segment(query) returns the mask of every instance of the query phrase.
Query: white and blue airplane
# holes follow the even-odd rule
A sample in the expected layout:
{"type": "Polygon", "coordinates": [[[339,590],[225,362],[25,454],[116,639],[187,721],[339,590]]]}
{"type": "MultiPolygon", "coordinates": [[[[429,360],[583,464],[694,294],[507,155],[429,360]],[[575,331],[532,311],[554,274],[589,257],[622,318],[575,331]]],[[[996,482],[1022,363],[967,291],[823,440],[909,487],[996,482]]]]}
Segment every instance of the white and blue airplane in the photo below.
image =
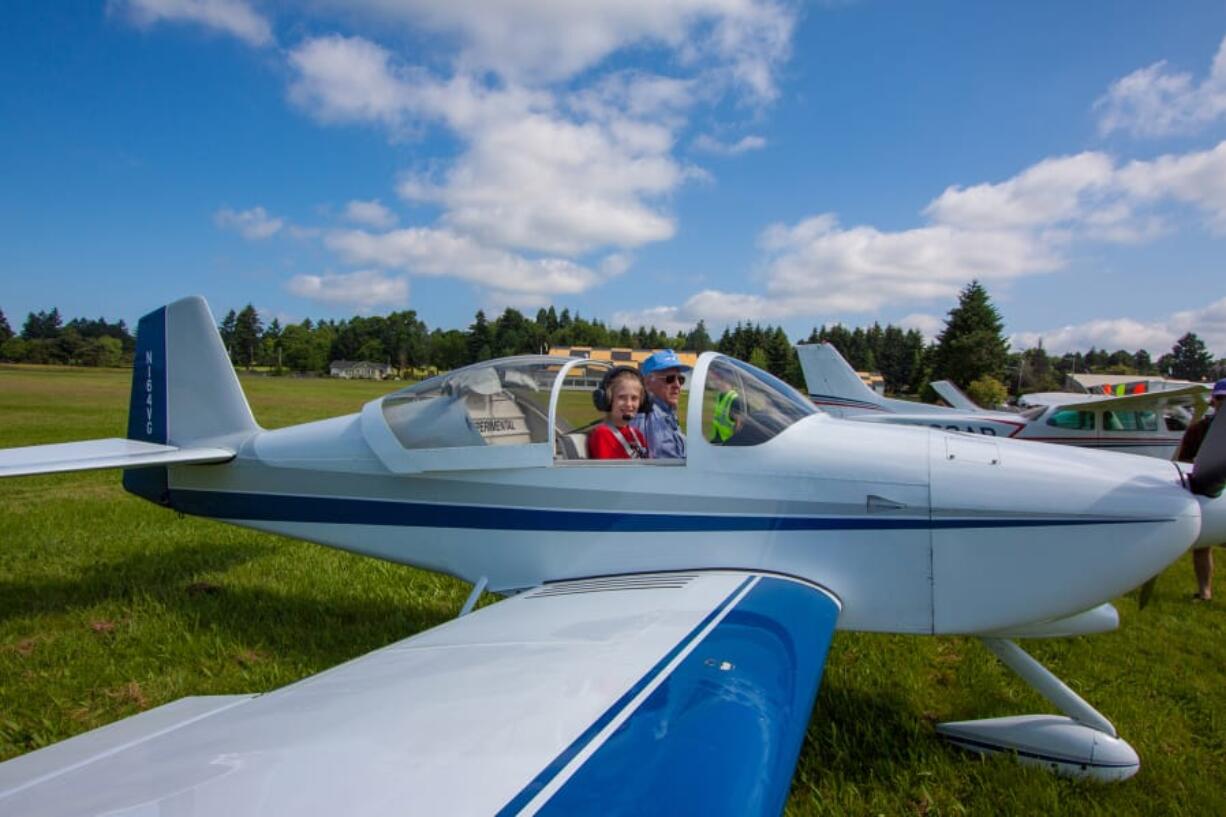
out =
{"type": "MultiPolygon", "coordinates": [[[[832,418],[781,381],[744,363],[708,352],[692,373],[686,460],[595,461],[584,458],[583,424],[566,385],[602,366],[586,360],[532,356],[489,361],[435,377],[370,402],[354,415],[275,430],[256,425],[204,300],[188,297],[140,319],[127,439],[2,450],[0,474],[17,475],[107,467],[124,468],[124,488],[165,508],[452,574],[474,585],[457,619],[269,694],[185,698],[0,764],[0,815],[33,815],[736,814],[778,814],[783,808],[834,630],[974,635],[1063,713],[941,724],[941,734],[974,751],[1000,751],[1066,773],[1121,780],[1136,772],[1140,760],[1107,719],[1020,649],[1012,639],[1101,632],[1119,624],[1110,600],[1153,576],[1195,544],[1226,540],[1226,502],[1192,494],[1178,465],[1154,459],[832,418]],[[722,445],[711,442],[711,404],[703,390],[714,374],[739,390],[744,408],[736,433],[722,445]],[[474,612],[484,589],[508,597],[474,612]]],[[[1199,481],[1221,481],[1217,427],[1195,472],[1199,481]]]]}
{"type": "Polygon", "coordinates": [[[832,415],[865,422],[926,426],[947,430],[1068,445],[1172,459],[1192,414],[1186,407],[1198,400],[1203,410],[1209,387],[1194,384],[1170,390],[1118,396],[1049,392],[1025,395],[1019,403],[1027,410],[1016,412],[981,408],[947,380],[935,382],[932,386],[949,407],[883,397],[868,387],[835,348],[827,342],[796,346],[809,394],[814,403],[832,415]]]}

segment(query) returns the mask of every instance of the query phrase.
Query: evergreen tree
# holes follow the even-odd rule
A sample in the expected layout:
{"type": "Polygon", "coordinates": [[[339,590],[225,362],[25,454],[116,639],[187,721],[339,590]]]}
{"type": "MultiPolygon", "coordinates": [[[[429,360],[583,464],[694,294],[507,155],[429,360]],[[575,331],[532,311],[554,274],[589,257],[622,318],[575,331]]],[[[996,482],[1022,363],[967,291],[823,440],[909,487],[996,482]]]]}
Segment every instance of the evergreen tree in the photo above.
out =
{"type": "Polygon", "coordinates": [[[13,332],[2,310],[0,310],[0,343],[3,343],[13,336],[13,332]]]}
{"type": "Polygon", "coordinates": [[[466,363],[477,362],[493,358],[493,335],[483,310],[478,310],[475,316],[474,323],[470,325],[466,340],[467,359],[466,363]]]}
{"type": "Polygon", "coordinates": [[[1171,351],[1171,373],[1174,378],[1198,381],[1207,380],[1215,363],[1202,340],[1194,333],[1188,332],[1177,341],[1171,351]]]}
{"type": "Polygon", "coordinates": [[[682,347],[685,350],[700,353],[711,350],[714,346],[714,344],[708,333],[703,320],[699,319],[694,329],[688,334],[682,347]]]}
{"type": "Polygon", "coordinates": [[[945,327],[938,339],[934,365],[935,379],[949,379],[965,390],[972,382],[986,375],[1001,380],[1004,376],[1009,345],[1003,335],[1003,321],[982,285],[977,281],[973,281],[960,293],[958,305],[949,312],[945,327]]]}
{"type": "Polygon", "coordinates": [[[232,309],[230,309],[219,326],[219,332],[224,345],[231,359],[232,363],[235,361],[234,338],[237,320],[236,312],[232,309]]]}
{"type": "Polygon", "coordinates": [[[29,313],[20,336],[26,340],[53,340],[59,336],[62,325],[62,320],[57,308],[53,308],[48,312],[29,313]]]}
{"type": "Polygon", "coordinates": [[[249,302],[236,316],[233,338],[233,356],[236,364],[244,365],[249,368],[257,362],[257,352],[259,348],[263,327],[257,311],[249,302]]]}

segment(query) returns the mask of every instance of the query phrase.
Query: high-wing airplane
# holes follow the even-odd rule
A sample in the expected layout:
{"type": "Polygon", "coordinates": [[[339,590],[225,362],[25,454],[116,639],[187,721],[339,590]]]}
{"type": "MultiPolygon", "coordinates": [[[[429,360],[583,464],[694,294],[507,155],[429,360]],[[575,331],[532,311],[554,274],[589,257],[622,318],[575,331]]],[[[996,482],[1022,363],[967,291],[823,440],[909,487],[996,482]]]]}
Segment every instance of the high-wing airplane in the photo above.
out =
{"type": "Polygon", "coordinates": [[[1017,412],[982,409],[947,380],[931,384],[949,407],[883,397],[869,388],[833,346],[827,343],[798,344],[797,350],[811,400],[832,415],[868,422],[926,426],[948,430],[1124,452],[1171,460],[1191,416],[1185,407],[1195,401],[1204,402],[1208,389],[1200,384],[1170,390],[1117,396],[1055,392],[1027,395],[1027,411],[1017,412]]]}
{"type": "Polygon", "coordinates": [[[777,814],[782,809],[835,629],[918,634],[973,634],[1063,713],[941,724],[941,734],[972,751],[1000,751],[1070,774],[1120,780],[1136,772],[1140,760],[1107,719],[1019,648],[1012,638],[1087,634],[1119,625],[1109,600],[1156,574],[1192,545],[1226,540],[1226,502],[1188,491],[1188,479],[1209,495],[1226,479],[1226,424],[1210,433],[1192,478],[1174,464],[1146,458],[832,418],[776,378],[737,360],[706,352],[693,369],[686,460],[593,461],[585,458],[584,434],[595,415],[588,392],[566,388],[600,374],[603,363],[538,356],[492,360],[444,374],[372,401],[354,415],[269,431],[256,425],[204,301],[190,297],[154,311],[140,320],[127,439],[0,450],[0,474],[17,475],[107,467],[124,468],[124,488],[162,507],[452,574],[474,584],[473,593],[455,620],[269,694],[189,697],[0,764],[0,815],[508,814],[777,814]],[[734,385],[743,406],[734,435],[716,445],[707,382],[734,385]],[[509,598],[474,611],[473,604],[487,588],[509,598]]]}

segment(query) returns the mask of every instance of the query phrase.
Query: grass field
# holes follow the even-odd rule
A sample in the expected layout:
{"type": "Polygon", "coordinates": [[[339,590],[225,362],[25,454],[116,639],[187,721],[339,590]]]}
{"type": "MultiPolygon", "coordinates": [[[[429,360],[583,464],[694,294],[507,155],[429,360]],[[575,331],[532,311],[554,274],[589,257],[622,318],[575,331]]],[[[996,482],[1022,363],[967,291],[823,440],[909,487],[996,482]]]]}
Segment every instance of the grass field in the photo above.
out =
{"type": "MultiPolygon", "coordinates": [[[[250,692],[275,688],[446,620],[456,613],[470,588],[453,579],[167,512],[123,493],[116,471],[0,481],[0,761],[182,696],[250,692]]],[[[1139,613],[1131,596],[1116,601],[1123,621],[1120,631],[1098,637],[1024,642],[1026,648],[1107,715],[1142,757],[1142,770],[1131,782],[1107,786],[1068,781],[1000,759],[983,761],[950,748],[933,735],[935,721],[1052,711],[972,639],[839,634],[835,639],[789,801],[788,814],[1226,814],[1226,577],[1217,604],[1197,606],[1186,600],[1193,584],[1187,556],[1162,575],[1150,607],[1139,613]]],[[[0,447],[124,435],[128,372],[0,366],[0,447]]],[[[260,424],[270,428],[356,410],[362,403],[401,384],[252,377],[242,381],[260,424]]]]}

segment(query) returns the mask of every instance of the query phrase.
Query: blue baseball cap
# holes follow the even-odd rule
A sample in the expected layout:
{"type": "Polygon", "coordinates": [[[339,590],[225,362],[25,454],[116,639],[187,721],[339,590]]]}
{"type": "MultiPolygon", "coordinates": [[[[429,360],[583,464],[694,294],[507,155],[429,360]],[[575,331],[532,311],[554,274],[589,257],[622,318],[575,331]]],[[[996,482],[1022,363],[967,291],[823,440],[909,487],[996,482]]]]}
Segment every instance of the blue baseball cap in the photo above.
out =
{"type": "Polygon", "coordinates": [[[1216,382],[1211,392],[1211,397],[1217,397],[1226,396],[1226,377],[1216,382]]]}
{"type": "Polygon", "coordinates": [[[670,369],[679,369],[683,371],[690,371],[692,367],[683,363],[673,349],[663,349],[652,354],[640,365],[640,372],[646,376],[658,371],[670,369]]]}

